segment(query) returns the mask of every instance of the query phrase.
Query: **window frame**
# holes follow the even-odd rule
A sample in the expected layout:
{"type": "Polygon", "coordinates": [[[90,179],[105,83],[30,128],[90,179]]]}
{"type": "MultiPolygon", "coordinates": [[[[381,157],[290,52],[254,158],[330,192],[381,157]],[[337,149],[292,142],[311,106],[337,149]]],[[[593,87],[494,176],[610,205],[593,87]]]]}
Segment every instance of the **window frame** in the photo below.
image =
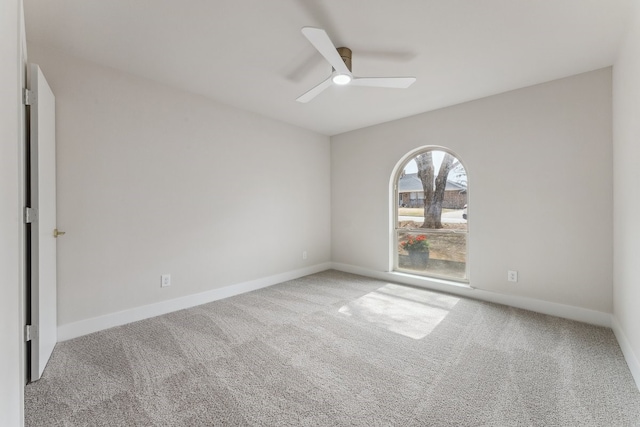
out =
{"type": "Polygon", "coordinates": [[[391,243],[392,271],[415,276],[427,279],[434,279],[468,285],[470,282],[469,271],[469,236],[470,226],[468,217],[469,207],[469,173],[465,164],[457,154],[446,147],[430,145],[421,147],[411,151],[401,158],[397,164],[392,183],[392,194],[390,198],[392,205],[391,243]],[[450,231],[445,231],[437,229],[431,229],[411,228],[409,229],[399,228],[399,219],[400,195],[398,183],[405,168],[409,162],[419,155],[429,151],[439,151],[447,153],[455,157],[465,170],[467,178],[467,223],[467,228],[465,232],[455,231],[453,233],[465,234],[465,277],[461,278],[429,272],[422,273],[418,271],[399,267],[399,232],[410,233],[424,233],[424,229],[431,233],[450,233],[450,231]]]}

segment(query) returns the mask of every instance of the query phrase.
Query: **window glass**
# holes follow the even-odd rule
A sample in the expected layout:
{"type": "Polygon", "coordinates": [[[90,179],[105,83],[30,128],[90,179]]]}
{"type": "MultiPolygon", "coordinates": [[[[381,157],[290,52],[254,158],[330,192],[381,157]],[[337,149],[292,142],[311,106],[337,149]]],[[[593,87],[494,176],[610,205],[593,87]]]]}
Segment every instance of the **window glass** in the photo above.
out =
{"type": "Polygon", "coordinates": [[[439,149],[427,149],[410,158],[400,170],[395,187],[397,204],[396,209],[395,250],[395,270],[428,276],[467,282],[468,193],[468,187],[466,170],[458,158],[450,152],[439,149]]]}

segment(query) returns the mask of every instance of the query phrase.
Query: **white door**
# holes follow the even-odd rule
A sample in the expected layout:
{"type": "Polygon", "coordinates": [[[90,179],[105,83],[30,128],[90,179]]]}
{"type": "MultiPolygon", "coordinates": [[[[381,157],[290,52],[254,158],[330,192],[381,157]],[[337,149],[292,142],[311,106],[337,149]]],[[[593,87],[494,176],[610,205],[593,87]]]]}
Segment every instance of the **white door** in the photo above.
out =
{"type": "Polygon", "coordinates": [[[55,97],[38,65],[31,64],[28,83],[29,91],[29,173],[30,177],[29,190],[29,198],[32,215],[28,228],[30,232],[30,305],[31,325],[30,380],[34,381],[40,378],[51,355],[57,340],[57,322],[56,239],[57,235],[56,224],[56,167],[55,120],[55,97]]]}

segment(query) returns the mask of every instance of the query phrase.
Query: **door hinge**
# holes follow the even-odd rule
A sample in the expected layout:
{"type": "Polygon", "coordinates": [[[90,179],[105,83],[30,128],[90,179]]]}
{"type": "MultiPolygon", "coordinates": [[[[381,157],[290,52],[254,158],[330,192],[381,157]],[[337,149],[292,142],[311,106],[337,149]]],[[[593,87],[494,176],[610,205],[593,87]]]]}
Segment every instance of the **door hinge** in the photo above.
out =
{"type": "Polygon", "coordinates": [[[34,105],[37,101],[37,97],[35,92],[33,91],[34,90],[24,89],[24,97],[23,95],[24,104],[28,106],[34,105]]]}
{"type": "Polygon", "coordinates": [[[25,207],[24,216],[24,220],[27,224],[35,222],[38,218],[38,214],[36,209],[28,207],[25,207]]]}
{"type": "Polygon", "coordinates": [[[27,342],[32,340],[38,338],[38,329],[36,325],[26,325],[25,328],[25,341],[27,342]]]}

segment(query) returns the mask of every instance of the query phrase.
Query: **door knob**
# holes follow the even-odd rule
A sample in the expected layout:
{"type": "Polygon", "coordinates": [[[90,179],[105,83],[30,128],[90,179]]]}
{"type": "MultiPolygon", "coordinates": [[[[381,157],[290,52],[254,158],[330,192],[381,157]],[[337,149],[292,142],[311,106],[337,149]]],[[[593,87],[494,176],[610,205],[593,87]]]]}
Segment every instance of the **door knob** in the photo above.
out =
{"type": "Polygon", "coordinates": [[[67,233],[63,231],[60,231],[56,228],[53,233],[54,237],[57,238],[59,236],[61,236],[67,233]]]}

